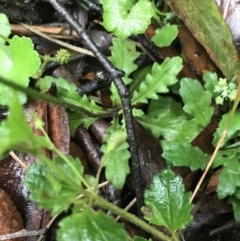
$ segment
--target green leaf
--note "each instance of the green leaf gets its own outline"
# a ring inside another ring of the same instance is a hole
[[[216,98],[219,94],[215,92],[214,91],[215,87],[218,83],[218,77],[216,73],[210,72],[208,72],[203,75],[203,80],[204,78],[205,83],[204,87],[211,92],[213,98]]]
[[[65,211],[69,208],[72,203],[74,199],[81,191],[81,181],[79,177],[73,171],[70,166],[65,163],[59,156],[55,156],[53,160],[43,161],[39,161],[35,164],[31,165],[27,170],[25,181],[26,186],[31,192],[30,196],[33,201],[38,202],[40,207],[52,210],[52,215]],[[78,158],[74,159],[71,157],[67,157],[71,163],[78,171],[81,176],[83,175],[83,167],[80,162]]]
[[[1,144],[0,153],[0,160],[9,150],[17,150],[30,153],[36,155],[42,152],[42,148],[46,148],[50,149],[53,147],[45,137],[38,136],[34,135],[32,130],[26,120],[25,114],[24,113],[23,108],[19,102],[18,96],[17,92],[9,91],[8,96],[10,102],[9,111],[10,113],[7,120],[1,122],[0,127]]]
[[[211,106],[212,95],[209,91],[205,91],[199,82],[200,81],[189,79],[191,78],[183,78],[180,83],[181,86],[180,90],[180,94],[184,103],[185,104],[183,108],[185,112],[186,112],[193,116],[194,118],[195,123],[201,126],[201,127],[205,127],[210,121],[213,114],[213,109]]]
[[[96,104],[93,100],[89,100],[87,96],[86,95],[80,96],[77,92],[76,90],[68,91],[64,89],[60,88],[59,90],[58,88],[58,98],[59,98],[68,103],[72,104],[81,108],[86,109],[90,112],[97,114],[100,113],[104,113],[104,111],[101,106],[96,105]]]
[[[51,76],[45,76],[45,77],[38,80],[35,86],[41,90],[41,92],[45,93],[50,89],[52,84],[54,83],[56,85],[57,89],[60,88],[61,88],[68,91],[76,90],[76,86],[65,79],[60,77],[61,78],[55,78]]]
[[[110,55],[109,60],[113,63],[115,67],[124,71],[125,73],[125,77],[128,77],[131,73],[137,69],[137,65],[134,62],[140,54],[140,53],[136,51],[136,45],[132,42],[127,39],[125,39],[113,38],[112,43],[113,44],[110,48],[111,52],[111,57]],[[125,83],[128,84],[130,83]]]
[[[187,120],[185,114],[182,110],[182,106],[171,98],[169,97],[161,97],[160,95],[158,100],[151,100],[149,105],[148,114],[140,117],[135,118],[146,128],[149,129],[156,138],[162,136],[168,141],[172,141],[181,129],[183,125]]]
[[[237,136],[239,136],[240,132],[239,120],[240,116],[240,111],[238,110],[237,109],[232,117],[227,134],[223,142],[223,145],[225,145],[228,141]],[[220,138],[226,126],[230,113],[230,112],[223,115],[216,132],[215,131],[214,136],[213,144],[215,147]]]
[[[158,99],[158,97],[157,93],[165,93],[169,91],[168,86],[172,85],[177,82],[177,78],[176,77],[182,68],[182,59],[179,57],[175,57],[171,59],[170,58],[166,58],[162,64],[160,65],[156,63],[155,62],[152,68],[152,74],[148,74],[145,81],[141,83],[138,90],[134,91],[133,97],[132,100],[132,104],[143,103],[148,103],[148,99]]]
[[[101,211],[95,213],[88,208],[84,208],[82,212],[74,214],[68,217],[63,219],[59,224],[60,229],[58,231],[57,236],[57,240],[60,241],[72,240],[73,241],[114,241],[128,241],[128,237],[127,233],[122,224],[115,222],[113,218],[107,215]]]
[[[224,150],[219,150],[217,154],[211,167],[213,169],[217,167],[222,166],[229,160],[231,159],[238,158],[236,157],[238,154],[238,149],[226,149]]]
[[[133,81],[130,83],[129,90],[131,94],[132,97],[133,92],[138,89],[142,81],[143,82],[145,80],[148,73],[151,72],[152,67],[153,66],[149,65],[145,67],[137,70],[133,73]]]
[[[172,41],[176,38],[178,34],[178,30],[177,25],[174,25],[166,24],[163,28],[159,29],[157,29],[155,34],[152,38],[151,40],[158,46],[161,47],[165,47],[171,45]]]
[[[0,13],[0,35],[4,36],[4,37],[8,38],[11,32],[11,24],[10,26],[9,21],[6,15],[2,13]],[[5,44],[5,40],[1,38],[0,39],[0,44]]]
[[[123,78],[124,83],[127,85],[133,80],[128,76],[137,69],[137,65],[133,63],[136,59],[140,54],[140,53],[136,51],[136,46],[130,41],[126,39],[113,38],[113,46],[109,49],[111,49],[111,55],[109,59],[114,65],[116,67],[124,71],[125,72],[125,76]],[[121,101],[116,87],[113,82],[110,89],[112,94],[111,97],[114,106],[121,103]]]
[[[230,198],[229,196],[228,203],[230,203],[232,205],[233,209],[234,216],[236,221],[239,222],[240,222],[240,200],[235,197],[231,196]]]
[[[152,210],[152,214],[145,215],[145,218],[155,225],[159,225],[167,227],[172,234],[176,229],[181,229],[185,227],[189,223],[192,218],[190,212],[194,205],[189,203],[191,192],[184,193],[184,184],[180,176],[176,176],[171,170],[164,170],[161,174],[154,177],[150,190],[145,191],[144,197],[145,199],[145,204]]]
[[[109,133],[105,136],[104,140],[106,143],[101,147],[101,151],[105,154],[102,157],[101,161],[102,165],[106,167],[105,174],[108,181],[112,182],[112,183],[115,187],[119,189],[123,187],[124,183],[125,183],[126,177],[130,172],[128,161],[130,157],[130,154],[128,150],[129,145],[126,141],[126,134],[125,130],[119,129],[122,127],[118,126],[116,129],[113,125],[109,127],[108,131]]]
[[[199,169],[199,168],[204,169],[207,163],[208,163],[209,157],[208,155],[203,153],[198,147],[193,147],[190,143],[186,143],[180,144],[177,142],[168,142],[164,141],[166,142],[161,142],[165,144],[163,146],[162,144],[163,151],[163,155],[162,155],[168,162],[173,163],[174,166],[186,166],[190,167],[192,171]]]
[[[40,59],[37,52],[34,50],[34,46],[30,38],[14,36],[9,42],[9,46],[1,46],[0,51],[0,57],[1,61],[0,70],[0,77],[14,82],[19,84],[25,87],[29,85],[29,77],[33,76],[39,67],[40,65]],[[10,100],[9,97],[10,88],[0,83],[0,105],[8,105]],[[26,103],[26,98],[25,94],[21,93],[20,98],[21,103]]]
[[[185,1],[187,0],[166,0],[166,3],[170,6],[177,16],[183,20],[188,28],[193,34],[199,42],[203,45],[207,52],[226,77],[230,79],[235,75],[240,75],[240,66],[239,61],[238,54],[233,42],[232,35],[228,27],[226,22],[221,15],[219,11],[217,6],[214,1],[204,0],[199,5],[199,0]]]
[[[84,114],[71,111],[69,111],[67,112],[68,116],[68,122],[70,130],[70,135],[73,136],[74,136],[75,130],[76,132],[77,127],[82,126],[88,129],[88,128],[93,122],[97,120],[97,118],[92,118],[85,115]]]
[[[100,0],[100,3],[103,4],[103,8],[104,12],[103,17],[103,24],[106,29],[113,32],[116,36],[122,38],[126,38],[133,34],[137,34],[144,33],[148,26],[151,22],[151,19],[154,15],[155,11],[151,1],[147,0],[139,0],[137,3],[133,0],[118,0],[112,1],[104,0]]]
[[[226,163],[224,163],[224,167],[222,171],[219,176],[219,183],[217,189],[217,193],[219,198],[222,199],[229,195],[232,195],[235,191],[237,187],[240,187],[240,170],[239,159],[239,155],[238,155],[231,158],[231,157],[228,159]]]

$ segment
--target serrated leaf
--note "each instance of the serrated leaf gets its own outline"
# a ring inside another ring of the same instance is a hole
[[[184,116],[184,112],[181,110],[182,108],[181,104],[178,103],[171,98],[169,97],[162,97],[160,96],[158,100],[152,100],[149,105],[148,114],[140,117],[135,118],[143,125],[143,126],[151,131],[156,138],[163,136],[166,140],[170,141],[174,139],[177,134],[181,129],[182,125],[186,122],[186,116]]]
[[[210,157],[206,154],[201,151],[198,147],[194,147],[189,143],[180,144],[177,142],[168,142],[164,141],[166,142],[161,142],[165,144],[163,145],[162,146],[163,150],[163,154],[162,156],[170,163],[171,163],[175,166],[186,166],[190,167],[192,171],[199,169],[199,168],[204,169],[209,160]]]
[[[219,183],[217,189],[217,193],[219,198],[222,199],[229,195],[232,195],[235,191],[237,187],[240,187],[240,173],[239,156],[237,155],[227,160],[227,161],[224,165],[224,167],[222,171],[219,176]]]
[[[65,163],[59,156],[55,156],[53,160],[49,160],[48,162],[52,166],[46,165],[46,161],[39,161],[35,164],[31,165],[27,170],[25,181],[26,185],[31,192],[30,196],[33,201],[38,202],[40,207],[52,210],[52,215],[65,211],[69,208],[77,194],[81,193],[81,179],[73,171],[70,166]],[[80,175],[83,175],[83,167],[79,159],[74,159],[71,157],[67,157],[71,163],[78,171]],[[67,177],[70,182],[67,182]]]
[[[115,222],[113,218],[100,211],[96,213],[92,212],[89,208],[84,208],[83,212],[73,214],[68,217],[63,219],[59,224],[60,229],[58,231],[57,236],[57,240],[60,241],[72,240],[85,241],[128,241],[128,237],[127,233],[122,224]]]
[[[128,77],[133,71],[137,69],[137,65],[134,62],[140,54],[140,53],[136,51],[136,45],[132,42],[127,39],[125,39],[113,38],[112,43],[113,44],[110,48],[111,52],[111,56],[108,59],[113,63],[115,67],[124,71],[125,73],[125,77]],[[130,83],[125,83],[128,84]]]
[[[152,38],[151,40],[158,46],[161,47],[165,47],[171,45],[172,41],[176,38],[178,34],[178,30],[177,25],[174,25],[166,24],[163,28],[159,29],[157,29],[155,34]]]
[[[67,112],[68,116],[68,120],[70,131],[70,135],[73,136],[78,126],[83,126],[88,129],[88,128],[93,122],[97,120],[97,118],[92,118],[85,115],[84,114],[70,111]]]
[[[188,113],[194,117],[194,122],[202,127],[205,127],[210,121],[213,114],[213,107],[211,107],[212,96],[210,92],[209,91],[205,91],[199,82],[200,81],[189,79],[191,78],[183,78],[180,83],[181,87],[179,92],[185,105],[183,106],[184,111]]]
[[[203,75],[203,79],[205,82],[205,83],[204,87],[211,92],[213,98],[217,97],[219,94],[215,92],[214,91],[215,87],[218,83],[218,77],[216,73],[210,72],[208,72]]]
[[[111,51],[111,55],[109,59],[114,65],[116,67],[124,71],[125,75],[122,79],[125,84],[128,85],[132,80],[129,76],[133,71],[137,69],[137,65],[133,63],[135,62],[134,61],[140,54],[140,53],[136,51],[136,47],[133,43],[126,39],[113,38],[113,45],[114,46],[110,47]],[[111,97],[113,103],[113,107],[121,103],[121,100],[119,96],[118,91],[114,83],[112,83],[110,89],[112,94]]]
[[[180,143],[184,142],[191,143],[197,135],[201,132],[202,128],[198,125],[192,120],[188,120],[181,126],[181,130],[180,128],[179,131],[174,137],[172,140]]]
[[[113,1],[103,0],[99,0],[103,5],[104,14],[103,15],[103,24],[106,29],[113,32],[117,36],[121,38],[126,38],[133,34],[137,34],[144,33],[148,26],[151,22],[151,19],[154,15],[155,11],[153,6],[151,2],[147,0],[139,0],[137,3],[133,0],[117,0]]]
[[[28,86],[29,81],[29,77],[33,76],[39,67],[40,65],[40,59],[37,52],[34,50],[34,46],[30,38],[14,36],[9,42],[9,46],[1,46],[0,56],[1,62],[0,69],[0,77],[14,82],[25,87]],[[0,105],[9,105],[9,98],[8,93],[10,92],[10,88],[0,83]],[[21,93],[20,98],[21,103],[26,103],[26,98],[25,94]]]
[[[217,154],[211,167],[213,169],[217,167],[222,166],[229,160],[237,157],[235,156],[238,155],[238,149],[226,149],[224,150],[219,150]]]
[[[95,113],[104,113],[104,111],[100,106],[96,105],[96,104],[93,100],[89,100],[86,95],[80,96],[77,92],[76,90],[70,91],[65,90],[60,88],[59,90],[58,88],[58,97],[66,102],[74,105],[87,110],[90,112]]]
[[[8,98],[10,99],[10,103],[9,110],[10,113],[7,120],[1,122],[0,129],[1,142],[0,153],[0,159],[7,153],[11,150],[27,151],[29,153],[36,155],[41,152],[41,148],[51,148],[51,144],[44,137],[36,136],[33,134],[32,130],[26,120],[26,118],[22,107],[18,100],[18,96],[17,92],[10,91],[8,94]]]
[[[230,203],[232,205],[233,209],[234,216],[236,221],[239,222],[240,222],[240,200],[233,196],[231,196],[230,198],[229,196],[228,203]]]
[[[128,161],[130,157],[130,153],[128,150],[129,145],[126,141],[126,132],[119,127],[116,129],[114,129],[114,126],[110,126],[109,130],[108,131],[109,133],[105,136],[104,140],[106,143],[101,148],[101,150],[104,154],[101,159],[101,161],[102,165],[106,167],[105,174],[108,181],[112,182],[112,183],[115,187],[119,189],[123,187],[124,183],[125,183],[126,177],[130,172]]]
[[[240,116],[240,111],[238,110],[237,109],[232,117],[227,134],[224,140],[223,141],[223,145],[224,145],[235,136],[239,136],[240,132],[239,120]],[[214,135],[213,145],[216,146],[216,145],[220,138],[226,126],[230,113],[230,112],[223,115],[218,127]]]
[[[57,89],[60,88],[61,88],[68,91],[76,90],[76,86],[65,79],[60,77],[61,78],[55,78],[51,76],[45,76],[45,77],[38,80],[35,86],[41,90],[41,92],[45,93],[50,89],[52,84],[54,83],[56,85]]]
[[[11,24],[10,26],[9,21],[6,15],[2,13],[0,13],[0,35],[4,36],[4,37],[8,38],[11,32]],[[5,40],[1,38],[0,39],[0,44],[5,44]]]
[[[148,99],[158,99],[158,97],[157,93],[166,93],[169,91],[168,86],[175,84],[177,82],[177,78],[176,77],[182,67],[182,59],[179,57],[175,57],[171,59],[170,58],[166,58],[162,64],[160,65],[156,63],[153,65],[151,74],[148,74],[145,81],[141,83],[138,90],[134,91],[133,97],[132,100],[132,104],[143,103],[148,103]]]
[[[191,192],[185,193],[184,184],[180,176],[176,176],[171,170],[164,170],[161,174],[154,177],[150,190],[145,191],[144,196],[145,204],[152,210],[152,214],[148,214],[145,218],[154,224],[163,226],[167,227],[172,234],[176,229],[181,229],[185,227],[189,222],[192,218],[190,212],[194,205],[189,203]]]

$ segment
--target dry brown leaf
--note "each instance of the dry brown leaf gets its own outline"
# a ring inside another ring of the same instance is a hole
[[[22,219],[20,214],[14,205],[12,201],[6,192],[2,189],[0,189],[0,235],[9,234],[22,230],[24,228]],[[17,238],[13,240],[16,241],[24,241],[24,238]],[[12,241],[9,239],[5,241]]]

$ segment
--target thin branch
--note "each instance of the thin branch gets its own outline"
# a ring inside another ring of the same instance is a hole
[[[34,231],[28,231],[25,229],[22,230],[14,233],[2,235],[0,235],[0,240],[3,241],[1,240],[5,240],[21,237],[34,236],[43,235],[46,231],[46,229],[42,229]]]
[[[138,144],[136,140],[133,125],[133,120],[131,106],[130,98],[130,94],[128,89],[124,83],[121,78],[121,77],[125,76],[123,72],[115,68],[111,62],[103,55],[93,41],[87,34],[84,28],[73,18],[62,4],[57,0],[48,0],[60,15],[61,14],[65,20],[69,23],[79,36],[84,41],[86,46],[90,49],[98,60],[102,65],[108,72],[111,78],[114,82],[121,98],[126,124],[127,133],[128,137],[128,142],[130,147],[132,164],[133,173],[135,182],[135,186],[137,201],[138,213],[141,217],[141,213],[140,209],[143,205],[143,193],[141,173],[140,166],[138,150]]]

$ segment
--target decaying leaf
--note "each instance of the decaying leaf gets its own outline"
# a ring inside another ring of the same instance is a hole
[[[21,230],[24,228],[22,219],[20,214],[14,205],[12,201],[6,192],[2,189],[0,189],[0,235],[13,233]],[[23,238],[17,238],[13,240],[16,241],[22,241],[25,239]],[[5,241],[11,241],[9,240],[11,239],[7,240]]]

